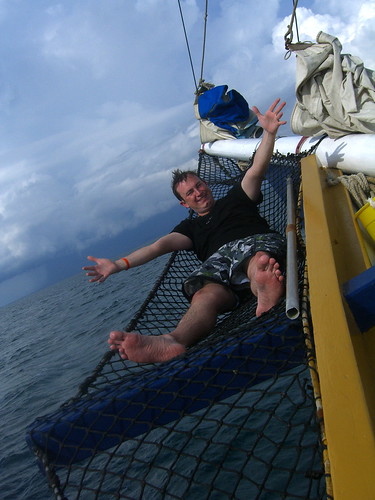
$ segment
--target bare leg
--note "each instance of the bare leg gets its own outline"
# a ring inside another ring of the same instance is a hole
[[[250,282],[250,288],[258,300],[256,312],[256,316],[259,316],[267,311],[277,304],[285,293],[284,278],[279,268],[279,263],[265,252],[257,252],[249,261],[247,272]]]
[[[235,298],[232,292],[224,286],[210,282],[197,292],[193,297],[190,307],[177,326],[171,333],[157,336],[147,336],[132,332],[111,331],[108,342],[111,348],[118,350],[122,358],[137,362],[156,362],[165,361],[184,353],[187,347],[194,344],[209,334],[214,327],[219,314],[228,311],[235,306]]]

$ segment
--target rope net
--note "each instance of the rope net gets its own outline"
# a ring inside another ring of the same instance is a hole
[[[311,342],[306,343],[302,319],[290,320],[285,316],[285,300],[260,318],[255,317],[256,300],[249,294],[235,311],[220,317],[212,334],[185,354],[166,363],[138,364],[123,360],[115,353],[107,352],[94,372],[80,387],[77,395],[65,403],[54,413],[37,419],[28,430],[27,441],[39,459],[49,484],[59,499],[255,499],[314,499],[327,498],[322,460],[323,448],[320,437],[320,423],[316,416],[315,394],[309,371],[309,361],[314,354]],[[181,290],[182,280],[199,264],[192,252],[173,253],[161,276],[126,330],[136,330],[145,335],[166,333],[174,327],[188,306]],[[265,198],[259,209],[274,229],[284,233],[286,225],[286,178],[292,177],[296,199],[300,184],[300,156],[275,154],[272,159],[262,190]],[[244,173],[233,160],[211,157],[201,152],[197,171],[209,184],[216,198],[223,196],[234,183],[240,180]],[[298,267],[301,302],[304,288],[305,252],[300,230],[298,250]],[[308,307],[305,322],[309,323]]]

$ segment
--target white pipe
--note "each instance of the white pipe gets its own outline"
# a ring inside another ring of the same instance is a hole
[[[286,280],[286,314],[288,318],[294,320],[300,315],[299,304],[298,281],[296,246],[295,212],[293,189],[293,183],[291,178],[287,178],[287,226],[286,230],[287,246]]]
[[[319,166],[341,169],[344,173],[355,173],[362,172],[371,176],[375,176],[375,134],[350,134],[337,139],[325,138],[317,145],[322,137],[311,137],[305,138],[301,136],[280,137],[275,141],[274,151],[285,155],[289,153],[306,152],[310,151],[313,146],[318,146],[314,152],[316,156]],[[261,139],[235,139],[231,140],[220,140],[204,144],[200,147],[208,154],[214,156],[220,156],[237,160],[248,161],[253,155],[260,143]]]

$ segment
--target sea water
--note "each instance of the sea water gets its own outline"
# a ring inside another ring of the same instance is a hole
[[[0,339],[1,343],[0,366],[0,423],[0,500],[48,500],[54,497],[47,485],[47,481],[38,468],[36,459],[25,443],[25,430],[36,418],[55,410],[65,401],[76,394],[79,386],[93,371],[108,348],[107,339],[110,330],[124,328],[145,299],[168,259],[164,257],[138,268],[112,276],[104,283],[88,283],[88,279],[83,272],[52,286],[4,307],[0,308]]]

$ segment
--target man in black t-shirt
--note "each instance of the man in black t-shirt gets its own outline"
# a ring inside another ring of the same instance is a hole
[[[178,170],[173,172],[172,188],[181,204],[190,208],[190,203],[186,203],[180,196],[181,187],[191,182],[196,183],[199,200],[210,198],[209,210],[200,211],[200,216],[190,219],[185,219],[173,229],[172,233],[179,233],[188,237],[193,243],[193,249],[197,256],[203,263],[184,283],[183,290],[189,301],[196,292],[209,282],[218,283],[228,287],[235,293],[241,290],[248,290],[250,281],[247,271],[247,264],[250,258],[260,252],[266,253],[280,262],[284,261],[285,253],[285,238],[270,229],[266,220],[260,216],[257,206],[262,200],[261,192],[256,200],[250,199],[244,190],[241,183],[232,188],[226,196],[219,200],[215,201],[209,188],[193,171],[182,172]],[[258,305],[257,316],[271,308],[263,302]],[[253,293],[257,295],[256,288]]]
[[[172,332],[157,336],[144,336],[134,332],[112,331],[108,341],[112,350],[118,350],[122,358],[138,362],[152,362],[165,361],[183,353],[190,346],[209,334],[215,326],[218,315],[233,309],[238,303],[237,291],[247,287],[257,298],[256,316],[260,316],[278,303],[284,294],[284,281],[279,264],[284,257],[285,249],[284,238],[270,229],[266,221],[258,214],[257,205],[262,199],[261,184],[272,156],[277,130],[286,121],[280,121],[285,104],[277,99],[263,116],[257,108],[253,108],[264,131],[261,143],[255,155],[252,167],[247,171],[239,185],[235,187],[223,198],[216,201],[208,185],[193,172],[173,171],[172,189],[182,205],[194,211],[198,217],[182,221],[169,234],[121,259],[114,261],[107,259],[87,257],[97,265],[84,267],[91,282],[103,282],[110,275],[145,263],[168,252],[179,250],[194,250],[202,264],[184,283],[184,292],[190,301],[190,307]]]

